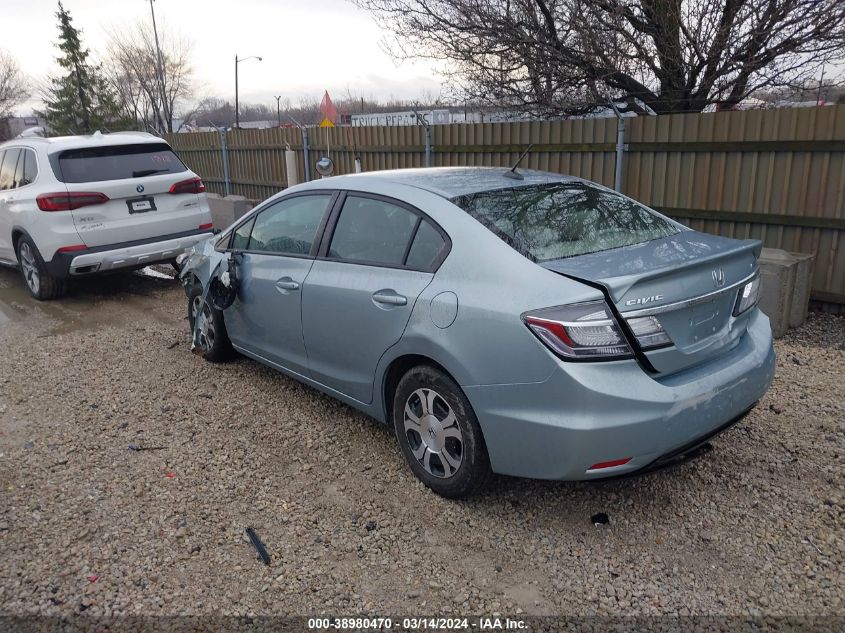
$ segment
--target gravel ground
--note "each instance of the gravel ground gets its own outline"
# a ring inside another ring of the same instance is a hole
[[[213,366],[189,352],[184,296],[176,282],[135,275],[78,287],[66,301],[37,305],[27,298],[15,273],[0,271],[0,614],[299,614],[638,614],[845,615],[845,373],[845,319],[818,314],[777,344],[778,366],[774,388],[744,421],[714,441],[715,451],[669,471],[604,483],[561,483],[498,478],[485,494],[462,503],[434,496],[412,477],[386,427],[249,359]],[[262,565],[243,534],[252,525],[268,547],[273,564]],[[607,525],[594,525],[590,518],[601,511],[609,516]]]

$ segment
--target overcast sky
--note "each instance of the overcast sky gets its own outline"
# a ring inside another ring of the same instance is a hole
[[[218,96],[231,99],[234,94],[234,56],[262,55],[263,62],[252,60],[240,64],[240,97],[242,102],[262,102],[275,105],[274,94],[288,95],[295,104],[302,95],[320,98],[326,88],[335,99],[344,96],[348,88],[354,95],[387,98],[416,99],[427,93],[436,96],[440,93],[440,82],[431,63],[423,62],[406,62],[399,66],[379,47],[383,35],[370,16],[345,0],[155,0],[157,24],[181,33],[193,43],[193,59],[198,87],[197,97]],[[58,52],[54,45],[57,39],[56,0],[3,0],[1,45],[15,56],[25,73],[37,81],[56,71],[55,58]],[[83,30],[83,41],[95,55],[104,49],[109,30],[150,18],[149,0],[64,0],[64,5],[71,13],[75,26]],[[31,103],[24,106],[21,114],[32,108]]]

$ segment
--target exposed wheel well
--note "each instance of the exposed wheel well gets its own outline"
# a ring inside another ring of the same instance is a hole
[[[17,258],[17,243],[21,236],[26,235],[23,231],[19,229],[13,229],[11,237],[11,244]]]
[[[393,397],[399,382],[406,372],[413,367],[420,365],[427,365],[435,368],[441,371],[454,380],[450,373],[441,365],[432,359],[422,355],[404,355],[393,360],[385,373],[383,392],[384,409],[386,414],[386,423],[391,424],[392,411],[393,405]]]

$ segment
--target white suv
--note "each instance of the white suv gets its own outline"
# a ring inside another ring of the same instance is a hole
[[[45,138],[35,136],[18,138],[0,145],[0,264],[19,266],[29,290],[37,300],[52,299],[64,294],[69,277],[142,267],[155,262],[172,261],[187,248],[212,235],[213,226],[202,180],[182,163],[166,142],[149,134],[135,132],[104,134],[97,132],[88,136]]]

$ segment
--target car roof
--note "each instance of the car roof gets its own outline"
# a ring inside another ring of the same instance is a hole
[[[160,143],[167,143],[163,139],[144,132],[128,132],[102,133],[98,131],[88,135],[49,137],[28,136],[14,138],[0,145],[0,149],[9,146],[24,146],[32,148],[38,147],[45,149],[47,153],[53,153],[69,149],[122,145]]]
[[[535,170],[517,169],[522,179],[510,178],[504,175],[510,170],[506,167],[439,167],[437,168],[415,168],[368,172],[338,176],[321,180],[322,187],[337,187],[355,189],[370,183],[389,183],[406,185],[423,189],[449,199],[459,196],[498,189],[506,189],[531,185],[567,182],[583,182],[579,178]]]

